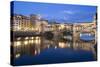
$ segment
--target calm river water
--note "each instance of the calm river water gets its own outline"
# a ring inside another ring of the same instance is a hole
[[[13,50],[13,54],[11,55],[13,59],[13,61],[12,61],[14,65],[27,65],[42,64],[58,63],[74,62],[90,61],[95,61],[96,59],[96,49],[93,47],[96,45],[95,41],[85,42],[78,39],[78,40],[74,38],[76,40],[67,41],[69,40],[62,40],[54,39],[54,38],[51,40],[49,40],[43,37],[37,36],[33,37],[19,37],[15,39],[17,40],[14,40],[11,44],[14,49]]]

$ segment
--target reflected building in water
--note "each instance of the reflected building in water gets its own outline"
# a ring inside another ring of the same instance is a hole
[[[48,48],[52,48],[56,50],[56,49],[60,48],[64,49],[62,48],[67,48],[65,49],[70,48],[77,51],[78,50],[92,51],[94,55],[94,58],[96,56],[96,52],[94,48],[95,42],[91,41],[92,42],[86,42],[82,41],[75,39],[77,40],[67,41],[63,40],[59,40],[55,39],[57,40],[53,39],[55,40],[51,39],[53,40],[48,40],[43,37],[39,37],[38,36],[34,37],[21,37],[17,38],[17,40],[13,42],[12,43],[14,50],[14,54],[13,52],[14,56],[13,54],[14,58],[19,58],[21,56],[25,55],[34,56],[38,55],[45,50],[50,49]]]

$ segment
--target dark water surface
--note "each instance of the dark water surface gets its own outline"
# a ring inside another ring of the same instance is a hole
[[[12,45],[14,49],[13,55],[12,55],[14,60],[13,61],[14,65],[27,65],[42,64],[58,63],[74,62],[92,61],[95,61],[96,59],[96,52],[94,47],[96,44],[96,42],[95,41],[85,42],[80,40],[76,38],[74,38],[74,39],[70,41],[66,40],[60,40],[53,38],[52,40],[48,40],[43,37],[35,36],[37,37],[20,37],[16,38],[16,39],[13,43],[12,41]]]

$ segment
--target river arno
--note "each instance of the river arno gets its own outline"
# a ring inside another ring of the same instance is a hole
[[[14,65],[25,65],[29,64],[27,65],[34,64],[43,64],[58,63],[73,62],[78,62],[89,61],[93,61],[97,60],[96,48],[94,46],[98,45],[94,42],[96,41],[92,41],[86,42],[82,41],[76,38],[73,38],[75,39],[68,41],[70,40],[65,40],[61,39],[63,40],[56,39],[54,38],[49,40],[44,37],[40,36],[34,36],[32,37],[19,37],[15,39],[17,40],[14,40],[11,44],[14,49],[13,48],[13,52],[11,56],[12,56]]]

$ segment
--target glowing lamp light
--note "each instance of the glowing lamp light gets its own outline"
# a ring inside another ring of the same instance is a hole
[[[37,54],[37,50],[35,50],[35,56]]]
[[[24,41],[24,44],[27,45],[28,43],[28,41]]]
[[[20,40],[21,38],[22,37],[18,37],[17,40]]]
[[[36,45],[37,44],[40,44],[40,38],[39,40],[35,40]]]
[[[29,37],[25,37],[25,39],[29,39]]]
[[[34,39],[34,37],[31,37],[31,39]]]
[[[34,42],[34,40],[28,40],[30,41],[28,42],[33,44]]]
[[[57,47],[58,46],[55,46],[55,50]]]
[[[21,42],[19,41],[15,42],[14,43],[15,48],[16,46],[20,46],[21,44]]]
[[[61,42],[59,42],[59,46],[60,48],[64,48],[65,47],[65,43]]]
[[[15,57],[17,58],[21,57],[20,56],[19,52],[18,55],[17,53]]]

